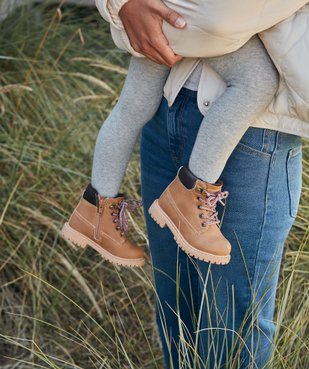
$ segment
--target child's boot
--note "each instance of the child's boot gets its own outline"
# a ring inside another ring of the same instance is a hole
[[[182,167],[173,182],[168,186],[159,199],[155,200],[151,206],[149,212],[153,219],[162,227],[168,226],[172,232],[176,241],[184,252],[194,257],[207,262],[219,264],[227,264],[230,260],[230,256],[231,246],[229,242],[222,234],[219,227],[220,223],[216,209],[217,203],[219,202],[224,205],[223,200],[228,196],[228,192],[222,192],[222,181],[215,184],[209,184],[195,177],[186,167]]]
[[[127,208],[133,209],[139,206],[137,201],[131,202],[125,201],[123,195],[116,198],[109,198],[100,196],[92,186],[88,185],[79,203],[73,212],[68,222],[64,225],[61,233],[65,239],[71,240],[75,244],[84,248],[88,245],[101,254],[103,258],[117,265],[130,266],[143,266],[145,262],[143,250],[139,247],[128,240],[126,233],[128,227],[125,212]]]

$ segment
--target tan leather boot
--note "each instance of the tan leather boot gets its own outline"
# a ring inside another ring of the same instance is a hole
[[[123,196],[115,198],[106,198],[98,195],[97,191],[90,185],[89,185],[71,216],[68,222],[64,224],[61,233],[64,238],[83,248],[88,245],[100,253],[103,258],[114,264],[125,266],[143,266],[145,262],[143,250],[139,247],[128,240],[126,236],[127,226],[127,222],[125,212],[127,208],[131,208],[133,204],[124,200]],[[135,202],[133,207],[137,207]]]
[[[227,264],[230,260],[231,246],[229,242],[222,234],[219,227],[220,223],[216,209],[217,202],[223,203],[223,199],[227,197],[228,193],[222,191],[222,181],[214,185],[202,181],[195,177],[186,167],[182,167],[173,182],[168,186],[159,199],[155,200],[151,206],[149,212],[153,219],[162,227],[168,226],[172,232],[177,243],[184,252],[194,257],[207,262],[218,264]]]

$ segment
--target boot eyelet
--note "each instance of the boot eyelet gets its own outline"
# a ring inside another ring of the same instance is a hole
[[[116,223],[116,219],[113,219],[113,223]]]
[[[201,205],[199,205],[196,207],[200,210],[202,210],[201,207]]]
[[[199,218],[202,219],[204,219],[203,214],[199,214]]]
[[[109,204],[109,209],[113,209],[114,207],[112,203],[110,206]]]
[[[120,228],[118,225],[116,228],[117,231],[121,229]]]
[[[206,227],[207,226],[204,222],[200,224],[203,226],[201,227]]]

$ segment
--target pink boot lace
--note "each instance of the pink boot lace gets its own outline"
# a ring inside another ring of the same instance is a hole
[[[127,232],[129,227],[128,226],[128,221],[126,211],[129,210],[133,212],[135,212],[138,208],[142,207],[142,202],[137,200],[127,199],[129,200],[124,200],[119,203],[118,206],[119,212],[117,213],[113,213],[113,215],[117,217],[114,220],[115,223],[119,223],[119,228],[122,234],[128,233]]]
[[[206,221],[202,222],[202,226],[206,227],[207,225],[211,225],[215,224],[219,225],[220,221],[218,217],[218,211],[217,213],[216,208],[218,201],[221,205],[225,206],[225,202],[222,201],[227,198],[230,192],[226,191],[219,191],[215,193],[211,193],[204,189],[203,189],[201,194],[205,195],[205,199],[201,197],[198,197],[198,200],[202,202],[205,205],[200,205],[197,207],[201,210],[205,210],[211,214],[201,214],[200,217]]]

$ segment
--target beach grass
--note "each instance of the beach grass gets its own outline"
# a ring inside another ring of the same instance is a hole
[[[0,187],[1,191],[0,206],[0,368],[68,368],[73,369],[111,368],[133,368],[146,369],[163,368],[163,357],[155,320],[154,292],[145,226],[142,214],[131,218],[133,239],[146,250],[148,263],[144,269],[128,269],[115,267],[104,261],[94,251],[78,249],[61,238],[59,231],[73,209],[90,178],[94,142],[100,126],[117,100],[126,74],[129,56],[115,48],[109,34],[109,30],[95,9],[69,6],[59,7],[45,4],[20,9],[0,24]],[[305,369],[309,367],[309,344],[308,331],[309,309],[308,283],[309,265],[308,229],[309,217],[309,157],[308,142],[304,142],[303,173],[303,190],[299,213],[285,248],[277,294],[275,349],[272,368]],[[137,147],[129,165],[123,186],[130,197],[140,198],[139,155]]]

